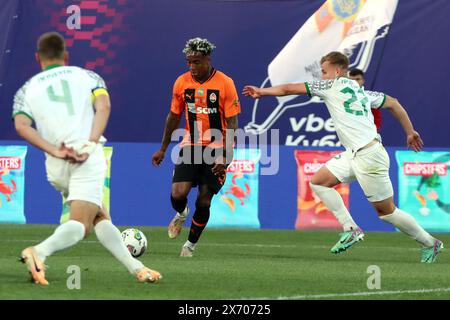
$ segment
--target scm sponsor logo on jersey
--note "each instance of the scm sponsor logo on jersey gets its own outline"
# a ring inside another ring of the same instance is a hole
[[[218,112],[217,108],[213,108],[203,107],[192,105],[188,105],[188,110],[190,113],[199,114],[214,114]]]

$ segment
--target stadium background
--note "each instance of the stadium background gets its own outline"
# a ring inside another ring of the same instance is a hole
[[[34,60],[35,42],[40,33],[51,30],[59,30],[69,39],[70,63],[95,70],[103,76],[109,86],[113,107],[110,123],[105,134],[114,150],[111,173],[111,214],[116,225],[167,225],[172,215],[169,198],[172,170],[173,166],[168,160],[158,169],[152,167],[150,162],[151,154],[159,147],[166,115],[169,109],[172,85],[177,76],[187,70],[182,51],[186,39],[198,36],[209,38],[217,47],[212,57],[214,66],[232,77],[239,92],[245,84],[260,84],[267,76],[267,66],[300,27],[324,1],[246,1],[170,0],[134,1],[130,0],[84,1],[41,0],[35,1],[3,0],[0,5],[0,93],[0,145],[24,145],[15,133],[11,120],[12,99],[15,92],[25,81],[40,70]],[[366,76],[368,88],[385,92],[398,98],[407,109],[416,129],[421,133],[428,150],[449,150],[448,140],[450,136],[448,104],[450,93],[444,85],[450,83],[449,64],[447,57],[450,45],[445,39],[450,26],[447,15],[450,9],[450,2],[445,0],[433,1],[422,0],[408,1],[400,0],[388,37],[377,45]],[[259,177],[259,216],[262,228],[293,229],[296,216],[297,181],[294,151],[306,147],[300,146],[285,146],[286,136],[295,134],[289,124],[289,117],[299,119],[313,113],[315,117],[328,118],[326,108],[311,105],[287,111],[275,124],[274,128],[280,129],[280,167],[277,175]],[[25,213],[29,223],[58,223],[61,206],[56,193],[45,180],[44,158],[40,151],[30,147],[27,155]],[[363,230],[393,231],[390,225],[380,222],[357,185],[353,184],[350,190],[350,209]],[[402,129],[385,110],[381,132],[391,158],[391,177],[397,194],[397,168],[393,152],[403,148],[405,139]],[[72,4],[79,5],[82,11],[82,30],[67,30],[66,21],[69,16],[65,9]],[[241,96],[242,113],[239,119],[241,128],[251,120],[253,101]],[[311,140],[318,137],[311,134]]]

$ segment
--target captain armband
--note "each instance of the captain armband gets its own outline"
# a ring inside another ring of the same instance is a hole
[[[97,88],[92,91],[92,95],[94,99],[95,98],[98,96],[103,94],[109,96],[109,95],[108,91],[104,88]]]

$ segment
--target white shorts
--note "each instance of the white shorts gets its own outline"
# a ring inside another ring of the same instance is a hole
[[[81,200],[93,203],[100,207],[102,206],[104,181],[107,167],[106,160],[104,156],[102,145],[100,143],[95,150],[84,163],[78,164],[71,164],[64,160],[47,155],[46,163],[47,179],[69,202],[73,200]]]
[[[393,189],[389,174],[389,170],[390,162],[388,154],[381,143],[378,142],[368,148],[357,152],[353,157],[352,151],[346,151],[339,154],[327,162],[326,166],[337,179],[341,182],[348,183],[355,180],[358,181],[366,196],[369,202],[374,202],[381,201],[393,196]]]

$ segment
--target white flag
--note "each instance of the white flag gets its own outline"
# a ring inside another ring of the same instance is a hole
[[[352,46],[365,41],[368,41],[375,38],[379,29],[386,25],[390,25],[395,12],[398,0],[368,0],[363,7],[357,18],[353,22],[353,23],[339,47],[338,51],[341,51]]]
[[[344,49],[351,47],[359,43],[373,39],[376,35],[379,28],[391,23],[397,4],[397,0],[328,0],[303,24],[299,30],[268,66],[268,73],[272,86],[288,83],[308,81],[314,79],[320,79],[321,75],[320,58],[331,51],[340,51],[344,53]],[[290,100],[295,97],[281,97],[280,102]]]

